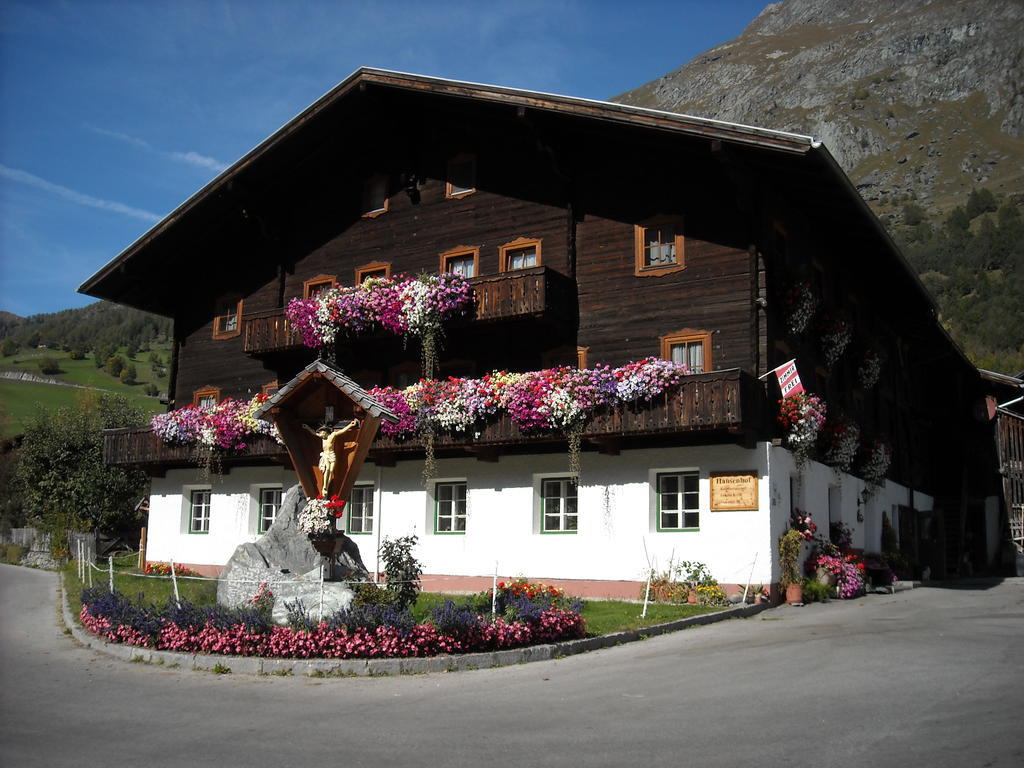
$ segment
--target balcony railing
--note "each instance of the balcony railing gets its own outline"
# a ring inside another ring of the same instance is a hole
[[[582,437],[595,441],[621,441],[624,448],[639,438],[661,436],[696,436],[702,433],[715,432],[748,439],[764,432],[764,390],[754,377],[737,369],[688,376],[680,387],[644,403],[599,413],[587,423]],[[147,429],[121,429],[105,431],[104,456],[106,463],[151,468],[196,464],[195,448],[166,445]],[[566,440],[562,433],[523,434],[507,416],[486,425],[476,437],[460,434],[435,436],[435,450],[499,451],[502,447],[538,445]],[[268,437],[251,440],[246,450],[225,456],[226,465],[287,459],[285,449]],[[390,454],[412,454],[423,451],[422,440],[401,441],[378,435],[371,449],[371,458],[379,459]]]
[[[477,322],[489,322],[526,317],[547,317],[556,322],[571,320],[576,308],[576,301],[571,278],[542,266],[506,273],[475,278],[471,280],[475,296],[475,313],[472,319]],[[288,321],[282,308],[244,315],[244,352],[251,355],[263,355],[302,348],[301,337]]]

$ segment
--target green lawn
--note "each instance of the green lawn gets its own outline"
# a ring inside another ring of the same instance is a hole
[[[96,367],[91,357],[81,360],[71,360],[67,353],[56,350],[29,350],[8,358],[0,358],[0,370],[25,372],[44,377],[37,364],[40,358],[50,356],[60,361],[61,373],[46,377],[66,382],[126,396],[129,401],[147,413],[161,413],[166,409],[156,397],[145,396],[143,386],[151,381],[164,393],[168,388],[167,378],[154,378],[151,365],[146,360],[150,353],[138,353],[136,361],[129,361],[137,367],[139,383],[129,386]],[[22,433],[26,423],[40,406],[46,409],[74,406],[87,391],[76,387],[68,387],[0,378],[0,402],[7,420],[0,420],[0,438]],[[153,349],[165,362],[169,357],[169,349],[164,345],[154,345]],[[118,351],[124,356],[124,348]]]

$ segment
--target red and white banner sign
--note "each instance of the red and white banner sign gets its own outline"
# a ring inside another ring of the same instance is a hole
[[[783,398],[789,395],[794,395],[803,392],[804,390],[796,365],[795,359],[777,367],[773,372],[777,377],[782,396]]]

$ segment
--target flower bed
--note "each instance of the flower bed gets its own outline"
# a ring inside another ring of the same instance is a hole
[[[147,575],[172,576],[172,572],[170,563],[160,562],[150,562],[146,564],[143,572]],[[196,571],[187,567],[175,564],[174,569],[174,575],[182,577],[201,577],[202,575]]]
[[[398,611],[389,606],[361,605],[314,623],[300,611],[292,613],[290,626],[272,626],[265,595],[257,594],[251,607],[230,610],[219,606],[195,606],[186,602],[159,607],[139,605],[120,593],[94,587],[83,591],[80,617],[84,628],[112,642],[175,652],[294,658],[338,658],[420,657],[511,648],[584,636],[585,626],[579,602],[570,602],[559,590],[517,581],[518,588],[504,587],[499,590],[499,610],[494,618],[483,615],[479,608],[484,602],[490,608],[490,592],[484,593],[459,606],[449,601],[434,610],[430,621],[416,625],[407,611]]]

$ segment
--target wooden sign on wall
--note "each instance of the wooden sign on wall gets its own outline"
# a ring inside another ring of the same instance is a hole
[[[758,475],[755,470],[749,471],[723,472],[710,473],[711,494],[711,511],[726,511],[755,510],[759,508],[758,489]]]

